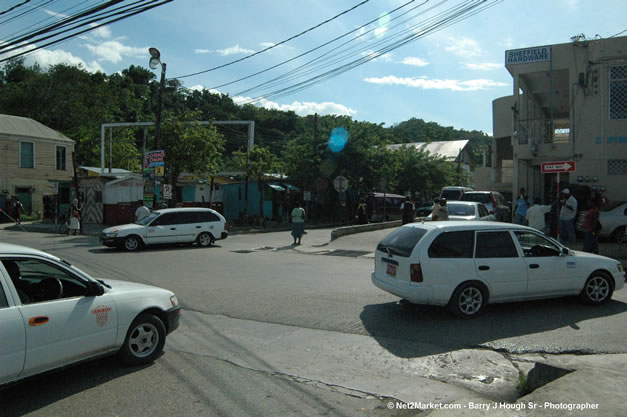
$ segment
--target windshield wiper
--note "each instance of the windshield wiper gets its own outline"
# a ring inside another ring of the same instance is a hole
[[[100,279],[95,280],[100,283],[104,286],[110,289],[113,288],[109,285],[104,281]]]

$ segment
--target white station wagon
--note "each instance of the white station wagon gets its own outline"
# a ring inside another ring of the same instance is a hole
[[[167,335],[178,327],[181,310],[175,295],[167,290],[142,284],[112,280],[97,280],[65,261],[43,252],[22,246],[0,243],[0,385],[16,381],[37,374],[85,360],[116,353],[129,365],[139,365],[151,362],[162,352]]]
[[[529,227],[504,223],[477,221],[444,221],[409,224],[397,229],[380,242],[375,253],[375,269],[371,275],[372,282],[381,289],[416,304],[429,304],[446,306],[459,316],[469,318],[478,314],[487,303],[495,303],[575,295],[579,295],[583,301],[593,304],[600,304],[609,300],[615,290],[623,288],[626,275],[620,262],[606,257],[568,249],[553,239]]]
[[[100,241],[104,246],[123,248],[128,251],[135,251],[146,245],[181,243],[196,243],[200,246],[205,247],[211,246],[217,239],[225,239],[229,236],[226,227],[226,220],[221,214],[214,210],[206,208],[174,208],[154,211],[148,216],[135,223],[115,226],[103,230],[100,236]]]

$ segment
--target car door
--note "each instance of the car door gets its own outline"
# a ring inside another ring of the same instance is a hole
[[[179,241],[180,227],[178,213],[174,212],[169,212],[162,214],[151,222],[147,227],[146,240],[148,244],[156,244],[175,243]]]
[[[0,263],[0,354],[0,384],[16,379],[21,373],[24,365],[24,361],[26,344],[26,339],[23,320],[18,307],[19,301],[15,303],[15,298],[10,290],[12,286],[9,276]]]
[[[14,261],[19,265],[21,278],[28,283],[27,293],[32,300],[19,306],[26,335],[26,351],[22,376],[28,376],[113,350],[117,334],[117,308],[112,298],[106,293],[100,296],[85,296],[86,281],[64,267],[52,261],[35,258],[15,258]],[[50,291],[42,289],[44,280],[57,280],[61,282],[60,298],[55,298]]]
[[[576,273],[576,263],[575,258],[561,254],[561,247],[540,234],[529,232],[515,231],[514,235],[523,253],[528,272],[528,292],[531,296],[556,295],[573,292],[581,288],[581,280]]]
[[[491,300],[495,300],[524,297],[527,292],[527,265],[520,255],[509,230],[501,230],[499,231],[480,231],[476,232],[475,266],[477,274],[487,283],[491,290]]]
[[[194,242],[198,234],[204,229],[201,217],[203,213],[199,211],[183,211],[178,213],[177,212],[178,219],[178,223],[177,227],[179,232],[178,237],[178,241],[187,243]]]

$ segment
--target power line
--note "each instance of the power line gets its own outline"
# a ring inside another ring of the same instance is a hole
[[[245,60],[260,54],[277,47],[292,40],[297,38],[334,20],[345,14],[350,12],[355,9],[368,2],[370,0],[365,0],[360,3],[312,27],[276,44],[270,46],[262,50],[258,51],[234,61],[201,71],[181,76],[175,77],[175,79],[180,79],[189,77],[209,72],[226,67]]]
[[[8,14],[9,13],[15,9],[20,7],[30,2],[32,0],[26,0],[21,3],[9,8],[9,9],[0,12],[0,15]]]

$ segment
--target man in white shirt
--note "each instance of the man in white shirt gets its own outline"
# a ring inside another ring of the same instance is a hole
[[[540,198],[536,197],[533,201],[533,205],[527,210],[526,214],[526,218],[528,226],[536,229],[544,233],[547,233],[545,219],[545,214],[550,212],[553,206],[549,205],[542,205]]]
[[[150,214],[150,210],[145,205],[143,201],[144,200],[138,200],[140,206],[136,209],[135,214],[135,222],[137,222],[146,217]]]
[[[577,211],[578,204],[576,199],[571,195],[569,189],[564,189],[561,194],[562,194],[564,200],[560,211],[560,221],[559,238],[562,243],[567,244],[574,243],[576,240],[574,225],[574,221]]]

